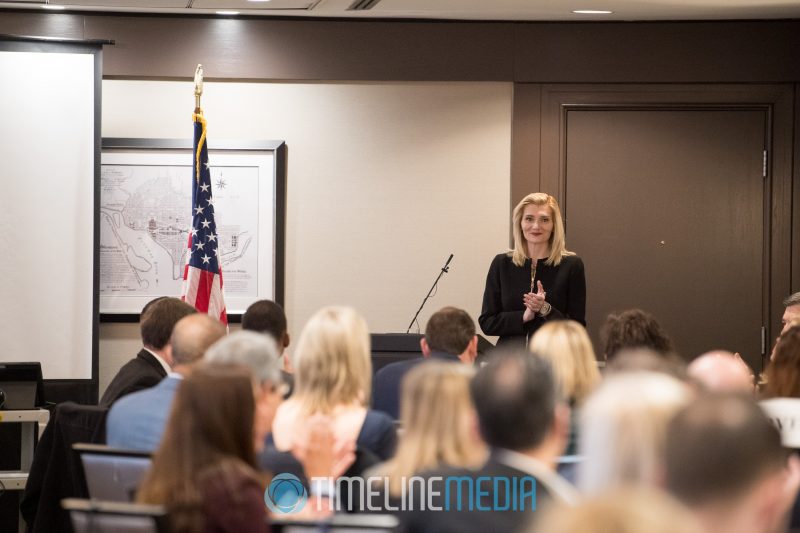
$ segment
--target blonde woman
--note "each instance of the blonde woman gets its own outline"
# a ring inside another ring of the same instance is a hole
[[[569,318],[585,325],[585,308],[586,292],[584,267],[580,258],[566,249],[563,223],[559,206],[555,198],[545,193],[532,193],[522,199],[513,211],[512,222],[514,250],[496,256],[492,262],[487,276],[479,324],[485,334],[499,336],[498,345],[510,344],[523,349],[537,329],[549,320]]]
[[[401,402],[401,421],[403,429],[396,454],[393,459],[378,466],[369,475],[388,477],[390,497],[400,497],[403,480],[423,471],[449,466],[454,467],[478,467],[486,460],[487,450],[477,431],[476,417],[469,390],[469,383],[474,373],[473,369],[464,365],[445,362],[429,361],[421,364],[412,369],[403,380]]]
[[[530,350],[550,362],[556,382],[562,395],[573,406],[580,406],[600,382],[600,375],[597,366],[596,357],[589,337],[584,327],[576,322],[569,320],[548,322],[538,330],[531,340]]]
[[[578,470],[578,486],[585,493],[594,495],[625,485],[646,485],[655,486],[664,467],[664,450],[667,425],[674,414],[691,401],[691,392],[686,384],[668,375],[654,372],[629,372],[608,376],[594,394],[588,398],[581,412],[579,453],[584,459]]]
[[[295,372],[295,388],[292,396],[281,405],[274,420],[272,437],[277,450],[286,451],[293,449],[302,437],[306,423],[312,415],[321,414],[331,418],[336,443],[354,443],[359,448],[370,452],[384,461],[393,454],[396,438],[393,422],[388,415],[367,409],[370,397],[372,372],[368,329],[365,321],[355,310],[345,307],[326,307],[314,314],[302,332],[293,357]]]

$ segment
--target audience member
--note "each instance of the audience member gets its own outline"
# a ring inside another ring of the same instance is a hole
[[[476,415],[469,391],[470,378],[475,374],[473,368],[434,361],[413,368],[402,382],[401,421],[403,429],[395,456],[369,472],[369,476],[386,476],[389,480],[389,492],[391,497],[399,499],[403,482],[412,476],[423,471],[452,467],[476,468],[485,462],[487,450],[477,431]]]
[[[647,348],[625,348],[618,351],[614,358],[604,367],[604,375],[609,376],[615,374],[635,372],[654,372],[668,375],[684,382],[688,379],[686,371],[686,362],[676,354],[672,353],[664,355]]]
[[[169,513],[170,530],[177,533],[192,532],[268,532],[264,500],[265,483],[256,475],[253,442],[255,409],[252,374],[247,368],[231,365],[200,365],[182,382],[177,392],[165,435],[153,458],[153,465],[145,477],[136,499],[141,503],[165,505]]]
[[[154,386],[164,378],[170,370],[172,362],[170,339],[175,324],[183,317],[196,312],[194,308],[177,298],[160,297],[146,304],[140,316],[140,329],[143,347],[135,358],[123,365],[119,371],[109,384],[100,401],[100,406],[109,407],[122,396]]]
[[[380,460],[387,460],[394,452],[396,435],[392,419],[383,413],[367,409],[371,387],[371,368],[369,335],[366,323],[362,317],[351,308],[341,307],[328,307],[317,312],[309,321],[302,332],[294,356],[295,378],[295,392],[278,409],[273,428],[274,442],[278,450],[289,450],[294,447],[306,422],[312,415],[321,414],[331,417],[337,442],[354,442],[359,449],[368,451]]]
[[[763,391],[764,398],[800,398],[800,325],[789,326],[778,338],[772,359],[766,370],[766,384]]]
[[[797,292],[787,297],[783,302],[785,309],[782,319],[782,333],[787,330],[791,322],[800,321],[800,292]]]
[[[656,485],[663,466],[663,451],[667,424],[675,412],[687,404],[692,399],[689,387],[676,379],[665,374],[649,372],[632,372],[609,375],[597,390],[587,401],[581,413],[579,453],[584,459],[578,470],[578,486],[584,492],[591,495],[599,494],[622,486],[635,485]]]
[[[284,452],[276,450],[267,437],[271,432],[277,410],[284,398],[286,386],[282,381],[278,348],[272,337],[250,331],[238,331],[220,340],[208,349],[205,359],[207,364],[236,364],[250,369],[254,378],[255,411],[254,442],[259,468],[274,474],[287,473],[293,474],[303,481],[312,494],[317,488],[308,486],[307,480],[314,477],[337,477],[343,474],[355,459],[353,448],[345,443],[334,442],[332,422],[324,417],[311,417],[301,429],[292,449]]]
[[[776,344],[773,357],[766,370],[766,383],[762,392],[763,400],[760,404],[779,430],[784,444],[787,448],[800,449],[800,324],[787,328],[780,336]]]
[[[694,516],[682,505],[664,493],[653,488],[639,487],[628,487],[598,495],[581,503],[574,507],[555,506],[547,510],[535,520],[535,526],[530,530],[555,533],[704,533]]]
[[[630,309],[618,314],[609,314],[601,330],[604,348],[604,356],[607,361],[612,361],[619,351],[626,348],[648,348],[661,355],[666,355],[674,351],[672,342],[655,317],[648,313],[639,309]]]
[[[700,355],[691,362],[687,368],[687,373],[689,377],[706,390],[716,392],[741,392],[753,394],[755,390],[754,377],[749,367],[738,354],[720,350],[716,350]]]
[[[270,335],[277,344],[279,355],[283,362],[282,374],[284,383],[288,384],[287,398],[293,386],[293,377],[291,373],[291,365],[284,353],[290,342],[286,316],[282,307],[276,302],[264,299],[256,301],[248,307],[242,317],[242,330],[253,331]]]
[[[152,451],[157,448],[164,432],[171,405],[177,389],[183,378],[191,372],[197,362],[201,360],[208,347],[225,335],[227,331],[224,325],[216,319],[204,314],[194,313],[179,320],[175,325],[170,338],[172,371],[155,386],[121,397],[112,407],[108,414],[106,426],[106,436],[107,444],[117,448]]]
[[[584,327],[575,321],[567,320],[546,323],[536,332],[531,340],[530,350],[549,361],[553,370],[556,383],[562,395],[569,401],[570,405],[580,406],[600,382],[600,376],[594,351],[589,337]]]
[[[754,401],[745,395],[708,395],[700,397],[679,412],[668,425],[665,449],[665,484],[668,490],[692,510],[707,533],[770,533],[784,530],[787,511],[794,500],[800,478],[800,469],[795,457],[787,466],[787,455],[782,446],[778,432]]]
[[[439,532],[453,532],[522,531],[533,515],[530,508],[520,509],[512,505],[502,508],[504,502],[511,502],[518,494],[510,487],[521,478],[534,478],[536,483],[536,510],[552,502],[574,503],[578,500],[574,489],[554,472],[553,467],[566,443],[569,421],[569,409],[559,398],[549,364],[539,357],[531,357],[527,350],[494,354],[486,366],[480,369],[471,384],[471,394],[477,411],[481,435],[492,451],[484,466],[476,470],[460,468],[435,471],[431,475],[472,480],[473,484],[488,479],[504,479],[509,482],[496,485],[496,490],[483,491],[449,491],[450,501],[442,502],[450,511],[427,511],[404,513],[402,517],[410,531]]]
[[[386,413],[396,420],[399,415],[400,389],[403,378],[411,369],[421,362],[432,359],[451,362],[459,362],[469,365],[473,364],[477,356],[477,339],[474,321],[465,311],[452,307],[445,307],[432,315],[426,325],[425,336],[419,341],[424,358],[416,358],[389,364],[377,371],[373,379],[373,409]]]

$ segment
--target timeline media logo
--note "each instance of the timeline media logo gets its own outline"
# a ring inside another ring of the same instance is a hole
[[[264,494],[264,500],[266,505],[272,512],[280,514],[285,514],[298,512],[303,509],[308,499],[308,493],[298,477],[292,474],[286,473],[282,473],[277,475],[273,478]]]

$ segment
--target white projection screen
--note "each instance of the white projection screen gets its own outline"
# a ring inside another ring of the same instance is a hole
[[[41,361],[44,380],[69,380],[54,385],[60,388],[72,386],[97,392],[97,289],[95,277],[97,262],[96,222],[99,157],[101,44],[42,42],[34,40],[7,40],[0,38],[0,171],[2,175],[2,201],[0,207],[0,241],[4,255],[0,265],[0,340],[0,362]]]

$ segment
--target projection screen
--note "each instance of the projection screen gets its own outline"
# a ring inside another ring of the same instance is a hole
[[[0,170],[2,177],[0,211],[0,242],[4,257],[0,264],[0,338],[2,342],[0,361],[41,361],[45,380],[91,380],[96,388],[97,374],[96,218],[97,206],[96,182],[99,170],[99,122],[101,49],[100,45],[5,40],[0,36]]]

